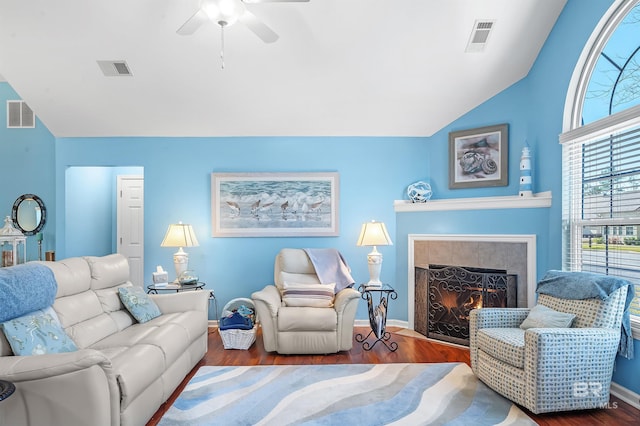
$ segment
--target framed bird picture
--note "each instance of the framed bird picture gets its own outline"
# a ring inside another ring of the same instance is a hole
[[[212,237],[266,237],[301,236],[339,236],[338,214],[339,192],[339,174],[335,172],[312,172],[308,173],[211,173]]]

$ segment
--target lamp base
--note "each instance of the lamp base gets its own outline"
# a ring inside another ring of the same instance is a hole
[[[383,258],[382,253],[378,252],[376,246],[374,246],[372,251],[367,255],[368,261],[368,266],[370,277],[370,279],[366,286],[371,287],[382,287],[382,283],[380,280],[380,275]]]
[[[188,255],[181,246],[178,251],[173,255],[174,265],[176,276],[174,283],[179,283],[179,278],[182,273],[188,269]]]

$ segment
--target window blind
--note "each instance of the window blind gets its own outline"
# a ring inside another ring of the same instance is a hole
[[[630,312],[634,315],[640,315],[640,305],[637,300],[640,293],[640,123],[637,117],[623,125],[617,124],[609,133],[601,129],[590,138],[584,134],[575,139],[565,138],[563,144],[563,265],[564,270],[595,272],[625,278],[635,284],[636,296]]]

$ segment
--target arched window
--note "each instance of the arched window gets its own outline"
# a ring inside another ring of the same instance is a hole
[[[563,268],[567,270],[595,272],[626,278],[635,284],[636,296],[630,309],[635,332],[640,332],[640,37],[640,0],[620,0],[615,3],[605,17],[585,48],[580,65],[576,68],[568,96],[565,117],[565,131],[560,138],[563,148]]]
[[[600,52],[590,77],[582,107],[582,125],[590,123],[640,104],[640,4],[636,4],[624,17],[608,39],[604,47]]]

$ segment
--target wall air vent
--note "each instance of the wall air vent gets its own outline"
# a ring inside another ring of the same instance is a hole
[[[113,60],[109,61],[103,60],[98,60],[97,62],[100,68],[105,76],[134,76],[125,60]]]
[[[492,20],[477,20],[474,24],[468,44],[464,52],[479,52],[483,51],[486,45],[489,38],[491,32],[496,22]]]
[[[7,100],[7,128],[35,128],[35,115],[29,106],[24,101],[18,100]]]

